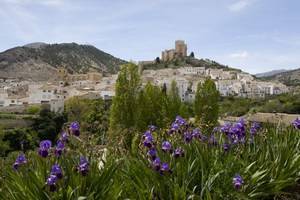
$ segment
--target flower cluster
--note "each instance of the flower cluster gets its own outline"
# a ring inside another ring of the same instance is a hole
[[[229,143],[225,145],[224,150],[228,150],[229,148],[228,144],[229,145],[234,144],[243,143],[245,142],[246,132],[246,125],[244,119],[240,119],[239,121],[233,124],[227,123],[222,126],[221,126],[219,130],[224,134],[226,135],[229,142]]]
[[[27,160],[24,154],[20,154],[17,158],[14,164],[13,163],[13,167],[16,171],[19,167],[20,166],[27,163]]]
[[[158,150],[161,150],[161,152],[167,154],[176,159],[185,156],[185,150],[181,147],[177,147],[172,145],[171,140],[163,140],[160,147],[156,147],[159,142],[155,141],[153,134],[157,128],[154,126],[149,126],[149,129],[143,134],[141,143],[146,149],[146,154],[151,164],[152,168],[156,171],[160,172],[162,175],[167,174],[172,172],[171,167],[170,169],[170,164],[166,162],[162,162],[158,154]],[[190,143],[193,139],[204,140],[208,139],[203,135],[202,136],[200,129],[192,129],[188,124],[184,118],[177,116],[175,120],[171,125],[169,130],[167,132],[167,136],[173,137],[177,138],[179,135],[179,139],[181,136],[184,143]]]
[[[58,165],[60,164],[54,164],[51,169],[49,176],[46,179],[46,184],[52,192],[57,190],[57,184],[58,180],[63,178],[62,168]],[[69,133],[67,132],[62,132],[59,138],[55,147],[53,147],[53,151],[55,156],[60,157],[65,151],[65,146],[66,144],[69,140]],[[49,140],[44,140],[40,142],[39,146],[38,153],[41,157],[45,158],[51,155],[52,146],[52,142]],[[85,157],[80,157],[80,159],[79,163],[76,167],[76,171],[78,171],[81,175],[85,176],[88,174],[89,170],[89,163]],[[80,135],[80,127],[78,122],[72,122],[69,128],[71,134],[77,137]],[[27,163],[27,160],[24,154],[20,154],[13,165],[13,167],[16,171],[18,169],[20,165]],[[151,127],[151,131],[155,129],[155,127]]]
[[[50,190],[51,191],[55,191],[57,189],[56,185],[58,180],[61,179],[62,179],[63,175],[61,167],[57,164],[54,164],[51,169],[50,175],[49,176],[46,181],[46,185],[48,185]]]
[[[162,174],[170,173],[172,171],[171,170],[168,163],[162,163],[159,157],[157,152],[156,145],[153,135],[153,133],[156,129],[156,127],[154,126],[149,126],[149,129],[143,134],[142,138],[142,142],[143,146],[147,149],[146,154],[151,164],[152,168],[156,171],[160,172]],[[165,152],[172,152],[172,146],[170,142],[168,141],[163,141],[161,149]]]
[[[295,119],[292,123],[292,124],[296,129],[300,129],[300,118]]]

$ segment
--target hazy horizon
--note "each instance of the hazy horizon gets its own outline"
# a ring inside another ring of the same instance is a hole
[[[160,55],[162,50],[172,48],[176,39],[184,39],[188,45],[188,52],[193,51],[198,58],[207,58],[232,67],[239,68],[252,74],[281,69],[294,69],[300,67],[300,27],[296,26],[300,23],[300,15],[298,11],[300,2],[295,0],[279,0],[275,2],[270,0],[226,0],[220,1],[214,0],[210,1],[194,0],[158,0],[149,2],[145,0],[133,0],[125,1],[117,0],[113,2],[105,0],[101,1],[92,0],[88,2],[81,0],[0,0],[1,4],[0,11],[0,24],[2,28],[0,35],[0,51],[34,42],[57,43],[64,43],[75,42],[81,44],[90,44],[117,57],[127,60],[151,60]]]

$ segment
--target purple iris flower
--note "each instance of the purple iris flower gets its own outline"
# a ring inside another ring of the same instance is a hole
[[[171,170],[168,163],[162,163],[160,170],[160,173],[163,174],[171,172]]]
[[[55,150],[55,155],[59,157],[60,156],[61,156],[64,150],[65,145],[64,144],[61,140],[58,140],[57,143]]]
[[[156,157],[152,163],[153,168],[157,171],[159,171],[159,170],[161,166],[161,162],[160,158],[157,157],[157,159]]]
[[[68,142],[68,137],[69,137],[67,133],[65,131],[61,133],[60,140],[63,142]]]
[[[179,147],[178,149],[177,147],[173,153],[173,156],[176,158],[180,157],[184,157],[184,150],[183,149]]]
[[[186,125],[186,121],[180,116],[177,116],[175,120],[175,123],[177,123],[181,126]]]
[[[170,133],[172,133],[179,130],[180,127],[178,123],[174,122],[171,124],[171,128]]]
[[[50,188],[50,191],[53,192],[56,190],[56,185],[57,179],[58,179],[56,175],[49,174],[51,175],[47,178],[46,183]]]
[[[244,182],[242,177],[238,174],[236,174],[233,178],[233,184],[236,190],[237,188],[237,190],[241,189],[242,185],[243,187]]]
[[[17,158],[14,164],[13,163],[13,167],[16,171],[17,170],[19,166],[27,163],[27,160],[24,154],[20,154]]]
[[[154,140],[152,135],[150,134],[146,134],[148,135],[144,137],[143,145],[146,147],[151,148],[153,146]]]
[[[149,130],[147,130],[143,135],[143,137],[151,136],[152,137],[151,131]]]
[[[153,132],[158,128],[156,126],[152,125],[151,125],[148,127],[151,132]]]
[[[220,131],[226,135],[228,135],[230,133],[231,125],[230,123],[228,123],[224,124],[222,127],[221,125]]]
[[[292,123],[292,124],[295,128],[300,129],[300,118],[295,119]]]
[[[148,150],[147,155],[152,159],[150,160],[154,160],[156,158],[157,154],[157,153],[156,149],[152,148],[153,149]]]
[[[232,142],[233,143],[237,143],[242,142],[242,144],[245,140],[246,132],[246,125],[243,119],[240,119],[237,123],[233,124],[230,128],[228,136]]]
[[[197,128],[193,130],[192,133],[192,137],[195,138],[200,138],[201,134],[201,132],[199,128]]]
[[[192,134],[189,132],[185,132],[184,135],[184,141],[187,143],[191,142],[193,138]]]
[[[227,152],[230,150],[230,145],[226,143],[224,143],[223,146],[224,151]]]
[[[77,166],[77,170],[80,174],[81,172],[81,175],[86,176],[89,170],[89,163],[85,157],[81,156],[80,159],[79,165]]]
[[[39,155],[43,157],[47,157],[49,153],[49,149],[51,148],[52,144],[53,143],[49,140],[44,140],[40,142],[39,152],[38,150]]]
[[[73,122],[70,124],[70,128],[69,128],[72,134],[78,137],[80,134],[80,126],[78,122]]]
[[[172,146],[170,142],[166,141],[165,140],[162,144],[162,150],[165,152],[170,152],[172,148]]]
[[[256,134],[259,130],[261,128],[260,123],[256,122],[254,122],[251,126],[250,130],[250,134],[253,136],[256,135]]]
[[[61,179],[63,176],[61,168],[58,164],[54,164],[51,169],[50,175],[54,175],[59,179]]]

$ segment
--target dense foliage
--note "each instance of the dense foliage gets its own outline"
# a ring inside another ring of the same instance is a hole
[[[79,97],[73,97],[65,102],[65,114],[69,121],[77,121],[81,124],[81,128],[83,132],[94,139],[96,144],[102,144],[106,143],[106,135],[108,131],[109,125],[109,114],[111,101],[105,101],[102,99],[83,99]]]
[[[266,97],[265,99],[252,99],[233,97],[221,97],[221,100],[219,101],[220,107],[220,114],[223,115],[236,116],[240,116],[253,112],[281,113],[298,114],[300,113],[300,94],[283,94],[279,95]]]
[[[194,107],[196,120],[200,122],[203,125],[207,125],[205,126],[211,127],[215,126],[218,122],[219,112],[219,107],[218,103],[219,99],[219,93],[213,80],[209,79],[207,79],[203,84],[201,83],[198,84],[196,93],[195,98]]]
[[[92,150],[87,142],[80,139],[80,131],[78,122],[71,123],[65,131],[61,134],[56,146],[52,145],[50,141],[42,141],[37,152],[12,154],[2,163],[0,183],[0,199],[134,199],[265,199],[277,196],[284,195],[296,198],[283,190],[296,184],[300,176],[300,119],[294,122],[294,127],[261,127],[258,123],[248,124],[241,119],[236,123],[217,127],[213,133],[204,133],[179,116],[167,129],[162,129],[152,126],[144,133],[139,135],[139,139],[131,149],[132,153],[126,155],[114,154],[105,151],[99,152]]]

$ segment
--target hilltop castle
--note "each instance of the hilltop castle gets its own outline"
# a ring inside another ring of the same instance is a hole
[[[177,58],[182,58],[187,56],[187,46],[183,40],[178,40],[176,41],[175,42],[175,49],[171,49],[163,51],[162,53],[161,60],[164,61],[169,61],[173,60]]]

